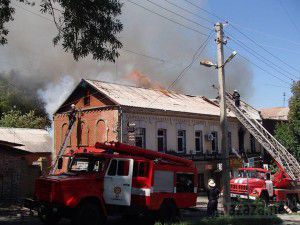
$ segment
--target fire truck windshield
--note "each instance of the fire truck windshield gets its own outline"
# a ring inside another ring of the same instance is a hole
[[[266,179],[266,173],[262,172],[254,171],[256,170],[252,171],[250,171],[242,170],[238,172],[238,174],[237,178],[251,178]]]
[[[101,158],[96,158],[78,157],[74,157],[71,161],[68,168],[68,172],[99,172],[103,171],[105,159]]]

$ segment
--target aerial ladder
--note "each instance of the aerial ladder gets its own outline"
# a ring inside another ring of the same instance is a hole
[[[59,160],[61,159],[66,149],[68,141],[70,138],[73,130],[75,126],[76,118],[76,114],[77,112],[75,108],[75,105],[71,105],[72,109],[68,116],[69,116],[69,123],[67,131],[61,146],[58,152],[55,160],[52,166],[51,167],[49,174],[55,174],[55,172],[56,172]]]
[[[254,137],[271,156],[275,161],[280,168],[293,180],[300,180],[300,167],[299,163],[293,155],[289,153],[287,149],[278,141],[263,127],[261,123],[251,116],[247,109],[247,104],[243,102],[238,108],[235,104],[235,101],[233,97],[230,93],[226,92],[225,96],[226,100],[226,104],[229,109],[234,113],[237,118],[243,125]]]

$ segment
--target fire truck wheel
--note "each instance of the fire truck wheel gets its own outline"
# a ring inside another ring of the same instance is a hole
[[[180,213],[176,205],[173,200],[165,200],[162,204],[159,210],[158,215],[158,220],[163,223],[178,222]]]
[[[59,220],[60,222],[61,217],[57,215],[52,213],[51,209],[45,208],[41,208],[38,213],[38,215],[42,222],[47,225],[53,225],[58,224]]]
[[[87,225],[85,224],[92,225],[98,225],[103,224],[103,219],[101,214],[100,209],[96,204],[87,202],[87,203],[82,204],[79,208],[78,211],[72,221],[74,225]]]

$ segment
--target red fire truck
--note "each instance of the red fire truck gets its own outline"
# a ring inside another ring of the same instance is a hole
[[[124,215],[139,215],[143,214],[155,216],[155,218],[165,221],[174,219],[179,216],[179,209],[184,208],[192,207],[196,205],[197,192],[197,172],[192,161],[186,159],[116,142],[111,142],[107,143],[96,143],[95,147],[79,148],[69,156],[68,168],[66,172],[59,174],[42,177],[36,180],[35,193],[36,199],[33,205],[37,206],[40,217],[45,223],[54,224],[59,221],[61,217],[71,218],[75,224],[99,224],[105,221],[108,216],[113,214]],[[61,168],[62,162],[60,158],[57,168]]]
[[[232,178],[230,182],[231,197],[235,202],[238,198],[241,199],[248,199],[252,200],[261,199],[265,205],[276,202],[283,206],[285,205],[289,209],[293,211],[297,210],[297,203],[299,203],[300,197],[300,182],[290,179],[288,175],[281,169],[273,175],[271,175],[271,172],[265,169],[259,168],[240,168],[236,177]]]
[[[239,198],[250,199],[254,200],[260,198],[266,205],[270,202],[275,202],[282,203],[287,211],[295,210],[298,202],[300,201],[300,165],[296,158],[277,140],[263,126],[253,115],[255,114],[253,108],[244,102],[239,100],[240,102],[239,106],[237,106],[231,94],[226,93],[226,102],[229,109],[235,114],[237,118],[249,132],[261,145],[269,154],[276,164],[279,171],[273,175],[267,170],[260,168],[240,168],[237,176],[231,179],[230,186],[231,197],[234,199]]]

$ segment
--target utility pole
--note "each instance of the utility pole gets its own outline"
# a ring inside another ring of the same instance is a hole
[[[283,94],[283,107],[285,107],[286,95],[285,91]]]
[[[222,136],[221,144],[222,152],[222,173],[223,195],[223,205],[225,214],[229,216],[230,208],[230,184],[229,155],[229,151],[227,143],[228,134],[228,130],[225,94],[226,93],[225,82],[225,75],[224,68],[227,63],[229,63],[234,57],[238,53],[234,50],[224,63],[224,54],[223,45],[227,43],[223,38],[223,24],[218,22],[215,26],[215,30],[217,34],[216,43],[217,41],[217,65],[209,60],[204,60],[200,61],[200,64],[207,67],[213,67],[218,70],[219,90],[220,104],[219,102],[220,110],[220,124]]]
[[[228,215],[230,208],[230,186],[229,163],[229,155],[227,142],[228,134],[228,127],[227,118],[225,94],[225,82],[224,59],[224,51],[223,46],[224,42],[223,35],[223,23],[216,23],[215,28],[217,35],[217,40],[216,38],[217,46],[217,59],[218,77],[219,85],[220,107],[220,122],[222,137],[221,141],[222,159],[222,173],[223,195],[223,205],[225,214]]]

